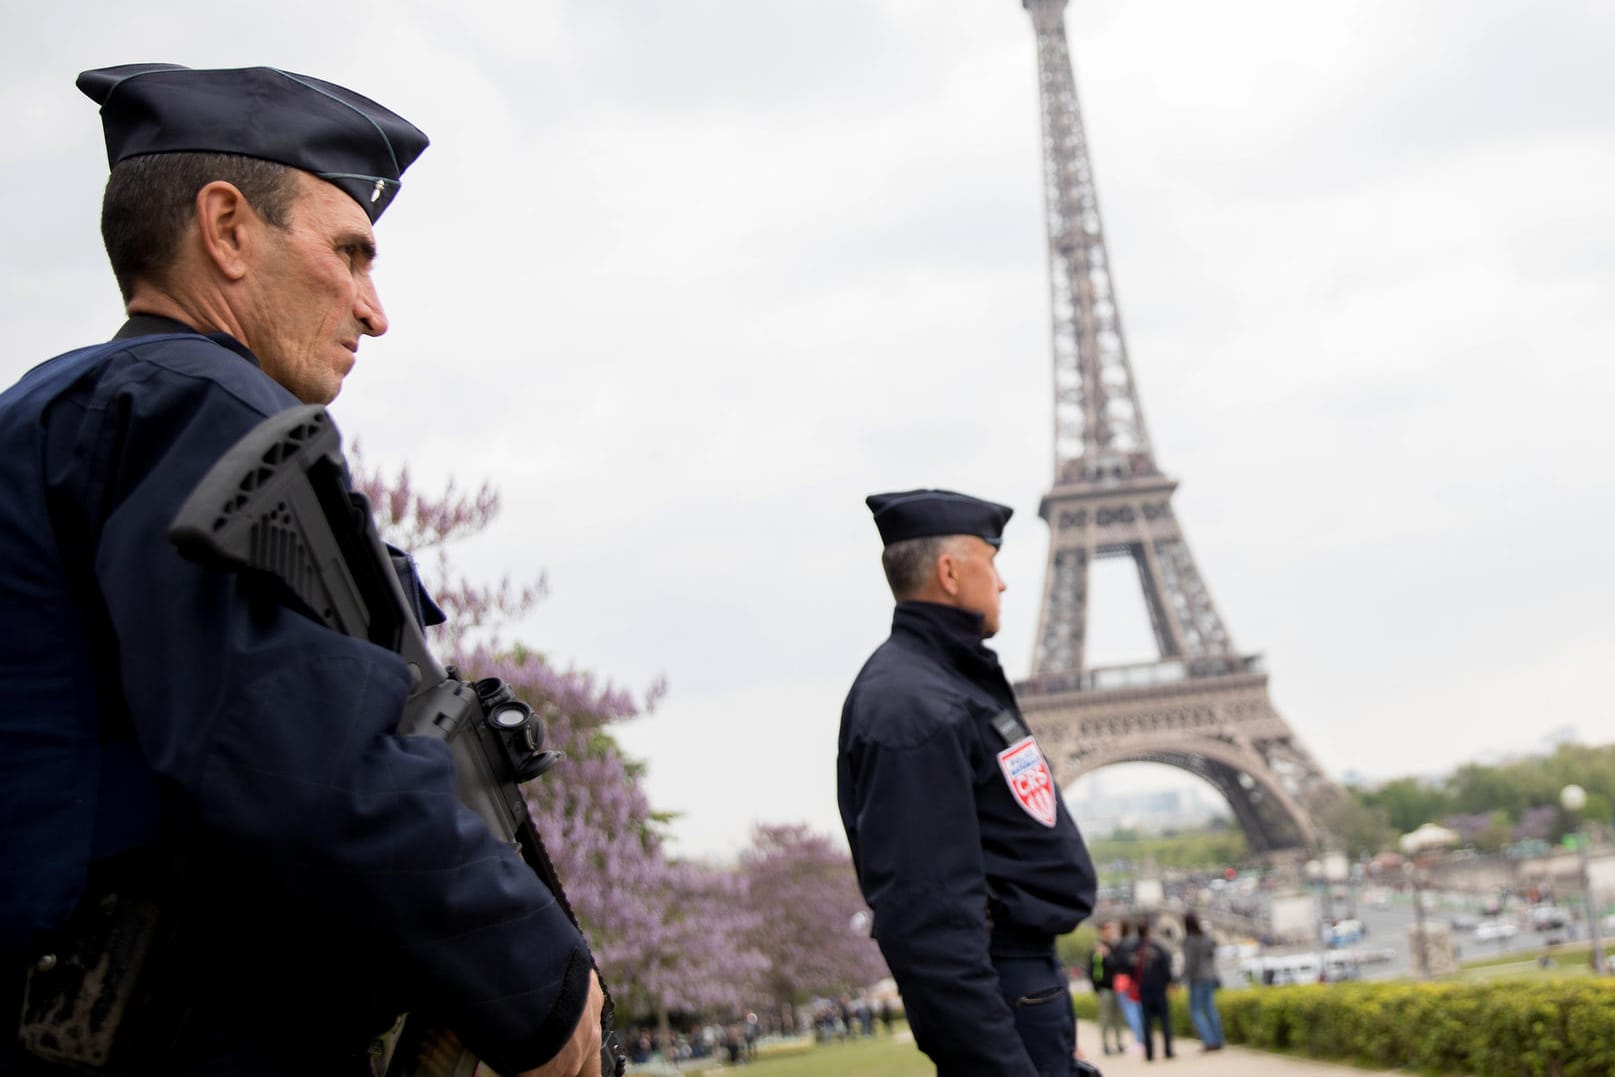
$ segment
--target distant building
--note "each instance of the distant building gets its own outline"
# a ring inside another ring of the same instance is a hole
[[[1194,786],[1123,794],[1105,794],[1095,785],[1089,787],[1086,796],[1079,800],[1068,800],[1068,804],[1086,835],[1101,838],[1119,829],[1147,832],[1200,829],[1219,819],[1231,818],[1225,803],[1204,794]]]

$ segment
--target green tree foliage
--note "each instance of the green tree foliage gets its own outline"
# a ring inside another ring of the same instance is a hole
[[[1089,840],[1090,852],[1096,864],[1136,864],[1148,861],[1164,868],[1197,869],[1213,870],[1240,863],[1249,856],[1249,848],[1242,832],[1218,829],[1176,832],[1153,837],[1140,836],[1136,831],[1118,829],[1108,838]]]
[[[1506,842],[1499,813],[1510,821],[1521,820],[1531,808],[1558,807],[1560,791],[1568,784],[1580,784],[1588,793],[1581,821],[1609,826],[1615,808],[1609,791],[1615,790],[1615,744],[1593,747],[1569,743],[1559,745],[1553,753],[1499,764],[1465,764],[1443,779],[1399,778],[1368,789],[1350,790],[1360,806],[1382,813],[1396,834],[1408,833],[1427,822],[1439,823],[1455,815],[1491,815],[1493,821],[1477,844],[1501,848]],[[1578,824],[1559,812],[1554,840]]]
[[[1347,795],[1327,797],[1312,806],[1313,814],[1325,832],[1333,837],[1348,856],[1355,858],[1371,856],[1388,847],[1393,843],[1396,836],[1385,808],[1367,802],[1359,791],[1349,789]]]
[[[1514,821],[1506,811],[1493,811],[1486,829],[1475,838],[1475,845],[1481,852],[1494,853],[1501,851],[1510,843]]]
[[[1457,812],[1467,814],[1477,814],[1499,810],[1516,817],[1530,807],[1545,803],[1553,803],[1559,790],[1534,790],[1538,768],[1517,764],[1506,768],[1474,764],[1466,764],[1459,767],[1445,784]]]
[[[1357,794],[1364,806],[1382,810],[1396,833],[1408,833],[1427,822],[1434,822],[1455,812],[1452,798],[1440,784],[1409,777],[1396,779]]]

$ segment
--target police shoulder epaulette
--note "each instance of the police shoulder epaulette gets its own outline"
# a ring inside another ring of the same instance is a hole
[[[1013,745],[1024,739],[1028,732],[1011,710],[1006,709],[1001,711],[991,719],[991,725],[1004,741],[1005,745]]]

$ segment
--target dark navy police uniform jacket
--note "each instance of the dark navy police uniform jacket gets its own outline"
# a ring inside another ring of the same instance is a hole
[[[982,643],[978,614],[929,603],[904,601],[896,606],[892,635],[870,658],[854,682],[843,710],[838,759],[838,802],[862,890],[874,913],[874,933],[898,983],[915,1038],[943,1075],[1035,1077],[1040,1072],[1068,1072],[1071,1047],[1053,1063],[1037,1056],[1031,1024],[1046,1019],[1071,1027],[1064,974],[1053,955],[1053,938],[1073,929],[1094,907],[1095,875],[1086,847],[1023,721],[995,654]]]
[[[401,659],[369,643],[344,637],[276,604],[238,576],[201,569],[177,555],[166,535],[176,511],[205,471],[259,420],[297,403],[228,335],[203,336],[161,319],[136,318],[117,339],[44,362],[0,397],[0,886],[0,1003],[15,1016],[23,963],[61,927],[83,892],[90,866],[157,842],[184,846],[197,868],[181,959],[192,1017],[172,1072],[218,1064],[211,1072],[334,1073],[405,1007],[440,1016],[483,1058],[507,1073],[549,1057],[571,1033],[586,998],[590,960],[584,941],[534,874],[457,800],[449,751],[433,740],[395,736],[409,681]],[[0,1037],[0,1073],[16,1064],[10,1035]]]

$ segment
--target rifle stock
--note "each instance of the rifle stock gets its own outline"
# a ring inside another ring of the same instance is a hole
[[[169,537],[184,556],[201,564],[250,574],[273,583],[292,607],[338,632],[375,643],[399,654],[409,667],[412,685],[398,731],[443,740],[452,752],[460,801],[479,815],[500,840],[516,847],[576,925],[577,921],[517,785],[538,776],[559,760],[559,753],[542,751],[543,722],[499,681],[465,682],[433,656],[363,497],[349,491],[339,434],[324,406],[310,405],[290,409],[264,420],[227,452],[200,481],[172,523]],[[478,1062],[448,1029],[406,1020],[393,1046],[388,1077],[470,1077]],[[602,1013],[602,1074],[622,1076],[627,1060],[616,1038],[609,992]]]

